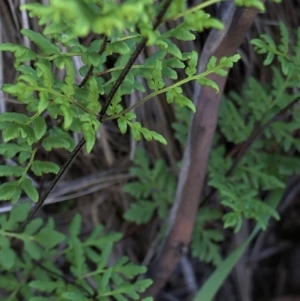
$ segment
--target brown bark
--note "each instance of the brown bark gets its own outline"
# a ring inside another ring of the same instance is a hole
[[[195,87],[194,100],[196,104],[197,110],[192,119],[178,184],[175,201],[169,217],[168,228],[166,235],[156,258],[150,267],[147,277],[153,278],[154,283],[150,286],[143,296],[155,296],[164,285],[168,278],[175,268],[182,255],[187,251],[193,229],[201,194],[211,147],[211,145],[217,122],[219,106],[222,94],[226,81],[226,77],[221,77],[212,73],[208,77],[216,82],[221,90],[218,94],[210,87]],[[198,69],[200,72],[204,70],[210,57],[214,55],[219,59],[225,56],[230,56],[236,53],[248,30],[252,24],[257,12],[255,9],[236,8],[233,4],[229,5],[225,4],[225,10],[221,12],[226,27],[224,31],[212,31],[207,40],[201,56]],[[224,9],[223,5],[220,9]]]

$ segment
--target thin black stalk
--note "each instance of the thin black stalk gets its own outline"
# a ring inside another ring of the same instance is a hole
[[[91,76],[94,69],[94,66],[91,65],[86,75],[83,79],[79,85],[80,88],[82,88],[86,83]],[[107,42],[107,38],[106,34],[103,38],[103,41],[100,49],[98,53],[99,55],[103,54],[106,48]]]
[[[22,223],[17,232],[22,232],[27,224],[28,224],[40,208],[41,208],[45,201],[48,196],[54,188],[57,183],[68,168],[85,143],[85,140],[82,138],[73,151],[72,151],[67,160],[64,164],[60,169],[58,173],[53,180],[50,185],[45,192],[39,199],[37,203],[35,205],[32,210],[29,214],[26,220]]]
[[[61,178],[86,142],[82,138],[70,155],[65,163],[61,168],[59,172],[55,177],[46,191],[38,201],[28,216],[24,223],[22,223],[17,232],[21,232],[32,219],[40,208],[41,208],[45,201],[48,196],[54,188],[57,183]],[[98,119],[101,123],[105,115],[106,111],[114,96],[130,70],[136,59],[141,52],[144,48],[146,44],[146,39],[143,40],[137,47],[135,51],[132,55],[129,61],[124,68],[121,73],[117,80],[114,84],[98,116]],[[159,13],[153,26],[154,30],[158,28],[159,24],[162,22],[164,14],[165,14],[172,1],[173,0],[166,0]],[[107,40],[102,45],[101,49],[105,50]],[[92,70],[89,75],[88,71],[88,77],[91,76]],[[81,82],[82,86],[85,84]],[[87,77],[86,81],[89,79]]]
[[[121,85],[129,71],[139,55],[145,47],[147,40],[148,39],[144,38],[137,47],[130,59],[122,71],[119,77],[112,88],[106,100],[106,101],[102,107],[100,112],[98,116],[98,120],[101,122],[103,121],[106,111],[117,91]],[[163,17],[166,12],[172,1],[173,0],[167,0],[160,11],[153,26],[153,29],[156,30],[161,22],[162,22]]]

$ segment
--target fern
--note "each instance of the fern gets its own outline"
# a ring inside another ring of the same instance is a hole
[[[224,237],[223,233],[218,230],[209,227],[208,225],[216,220],[222,219],[222,213],[217,210],[206,207],[202,210],[197,213],[197,218],[194,229],[191,244],[191,249],[192,255],[202,261],[216,265],[217,265],[221,262],[220,249],[219,243],[223,241]]]
[[[18,224],[25,220],[30,209],[29,203],[24,203],[14,207],[7,221],[3,214],[0,220],[1,229],[0,252],[0,285],[9,295],[12,301],[16,299],[12,296],[20,295],[29,300],[51,300],[56,297],[62,300],[89,300],[93,296],[99,300],[109,300],[110,295],[119,300],[124,300],[128,297],[135,299],[151,284],[151,280],[138,280],[133,283],[129,282],[136,276],[145,272],[146,268],[129,262],[127,257],[122,257],[112,266],[107,265],[113,246],[122,237],[119,233],[103,234],[104,227],[100,225],[84,240],[80,239],[81,217],[76,215],[70,225],[68,238],[54,229],[54,222],[51,218],[44,226],[41,219],[33,219],[26,227],[23,233],[17,234],[12,232],[18,228]],[[68,263],[68,281],[63,275],[57,260],[57,245],[61,245],[59,256],[63,257]],[[23,243],[22,259],[18,257],[12,247],[10,238],[20,239]],[[22,270],[25,277],[21,283],[12,272],[12,267]],[[93,279],[97,286],[97,290],[92,290],[86,279]],[[43,297],[35,297],[36,294],[42,294]],[[95,268],[91,270],[91,262]]]
[[[130,169],[130,173],[136,177],[137,177],[137,181],[129,183],[124,186],[123,190],[137,199],[124,214],[124,218],[138,224],[148,223],[157,211],[159,217],[163,219],[167,217],[169,205],[173,202],[176,184],[176,177],[168,169],[164,161],[159,159],[154,165],[152,169],[150,169],[150,162],[145,153],[141,148],[137,148],[135,160],[134,159],[135,166]]]
[[[210,185],[218,189],[223,204],[234,210],[224,216],[225,226],[234,226],[237,232],[242,222],[241,212],[247,218],[255,218],[263,229],[267,226],[262,223],[261,216],[267,213],[278,219],[279,215],[259,200],[259,191],[266,191],[284,187],[288,175],[293,174],[295,170],[292,165],[299,166],[299,160],[296,155],[299,150],[299,139],[293,135],[295,130],[299,128],[299,121],[297,117],[297,108],[286,112],[290,117],[289,121],[284,122],[275,120],[264,130],[261,138],[257,140],[243,158],[233,176],[226,178],[225,174],[229,169],[228,162],[225,167],[221,162],[221,158],[214,157],[211,162],[219,162],[218,166],[214,163],[210,164],[209,171],[211,178]],[[221,107],[219,126],[227,141],[237,144],[247,140],[255,129],[264,127],[269,120],[280,114],[281,110],[296,102],[299,97],[299,93],[289,94],[289,88],[294,87],[297,81],[298,75],[295,71],[300,66],[298,58],[298,46],[294,46],[294,53],[288,52],[287,33],[285,27],[281,22],[280,26],[281,34],[281,41],[279,47],[268,38],[262,36],[262,45],[255,39],[253,43],[261,53],[272,53],[277,56],[281,63],[281,71],[273,67],[273,80],[269,86],[263,86],[254,79],[250,79],[241,96],[232,93],[229,98],[225,98]],[[289,60],[294,62],[287,73],[286,64]],[[224,173],[220,176],[220,163],[224,166]],[[279,59],[288,55],[288,60]],[[219,152],[219,156],[225,156],[224,152]],[[285,164],[288,160],[290,163],[288,168]],[[268,40],[268,47],[263,42]],[[229,120],[236,120],[229,124]],[[276,143],[276,148],[271,147]]]
[[[290,72],[288,71],[295,65],[290,63],[289,50],[289,34],[284,24],[280,21],[279,26],[281,39],[280,37],[280,44],[276,46],[276,44],[271,37],[265,34],[260,35],[260,39],[253,39],[250,43],[254,45],[257,52],[262,54],[267,53],[267,56],[264,61],[264,65],[270,65],[276,55],[278,59],[281,64],[283,74],[286,75]]]
[[[208,171],[210,179],[208,184],[217,190],[222,205],[226,207],[228,211],[223,217],[225,227],[233,227],[235,232],[239,231],[244,219],[255,219],[262,229],[266,229],[265,215],[279,219],[278,213],[261,199],[262,192],[270,191],[283,188],[288,176],[298,171],[300,162],[298,157],[299,147],[299,140],[295,132],[299,127],[298,106],[296,102],[299,97],[299,92],[291,94],[289,89],[299,87],[299,68],[300,64],[299,57],[299,28],[297,32],[298,40],[294,46],[290,45],[287,31],[284,25],[280,23],[281,38],[279,46],[268,36],[262,35],[260,40],[253,40],[252,43],[259,53],[267,53],[266,65],[270,64],[273,59],[278,58],[282,68],[272,67],[273,77],[271,85],[262,85],[251,77],[240,95],[234,92],[230,93],[228,97],[223,97],[218,125],[221,133],[216,134],[213,149],[211,153]],[[224,138],[238,147],[242,147],[244,142],[248,141],[253,133],[264,126],[284,109],[292,104],[296,104],[284,113],[289,115],[288,121],[275,120],[262,131],[261,138],[256,140],[238,165],[232,176],[227,175],[235,159],[227,157],[227,152],[222,142]],[[220,259],[215,244],[211,251],[215,259],[210,258],[205,252],[212,246],[211,242],[200,240],[205,231],[201,228],[195,228],[191,247],[193,254],[203,260],[208,259],[216,264]],[[176,112],[177,121],[173,126],[177,138],[181,143],[185,142],[191,114],[186,110],[178,108]]]
[[[115,1],[52,1],[50,5],[29,2],[20,8],[28,11],[31,17],[37,17],[44,30],[42,34],[28,29],[22,29],[20,33],[33,43],[33,50],[21,45],[6,43],[0,45],[0,51],[11,51],[15,57],[14,65],[19,74],[15,83],[3,85],[2,90],[25,105],[26,113],[8,112],[0,115],[0,128],[3,140],[0,144],[0,153],[5,158],[19,162],[17,166],[0,166],[0,200],[15,203],[24,195],[41,207],[43,200],[31,179],[39,180],[44,174],[58,174],[53,183],[58,180],[64,171],[54,162],[40,160],[39,151],[48,152],[63,148],[71,153],[67,167],[85,141],[86,152],[90,153],[95,145],[96,134],[102,122],[115,119],[121,134],[126,134],[129,128],[135,140],[155,140],[167,145],[165,137],[141,125],[133,109],[160,94],[165,94],[167,103],[175,103],[177,112],[184,124],[174,126],[182,143],[191,112],[195,111],[194,103],[183,94],[182,86],[192,80],[219,91],[217,84],[208,78],[209,73],[225,76],[229,70],[240,58],[239,54],[222,58],[218,63],[215,57],[211,58],[204,73],[197,75],[198,55],[195,51],[183,53],[174,41],[187,41],[195,39],[196,33],[208,28],[223,29],[223,24],[209,15],[203,9],[213,2],[207,1],[189,9],[185,9],[185,1],[180,0],[172,1],[171,7],[159,21],[179,21],[175,28],[162,32],[155,22],[161,7],[151,0],[125,1],[121,5]],[[0,215],[0,287],[5,291],[7,300],[25,299],[30,301],[53,300],[140,300],[140,295],[151,283],[150,279],[136,280],[136,276],[145,273],[146,268],[132,263],[125,257],[121,257],[113,264],[108,264],[114,245],[122,238],[120,233],[104,233],[104,227],[100,225],[84,239],[80,236],[81,217],[76,215],[70,225],[68,233],[61,233],[55,229],[54,220],[28,219],[31,203],[16,204],[9,215]],[[248,155],[249,165],[243,162],[233,177],[228,180],[224,177],[232,162],[224,159],[224,148],[215,147],[209,171],[211,185],[218,189],[222,203],[230,211],[223,216],[225,227],[231,226],[238,230],[244,217],[255,219],[265,228],[263,216],[268,214],[278,218],[277,213],[259,199],[260,190],[282,187],[287,174],[295,167],[296,161],[284,154],[299,148],[299,140],[288,138],[300,121],[295,113],[290,125],[284,126],[274,124],[265,134],[269,142],[257,141],[256,149]],[[263,125],[270,116],[292,100],[285,91],[294,84],[299,68],[299,42],[292,51],[288,46],[287,32],[281,24],[281,44],[277,47],[269,38],[263,37],[254,43],[259,51],[268,55],[266,64],[272,61],[272,54],[281,62],[283,75],[274,69],[274,84],[263,95],[277,95],[274,99],[269,97],[266,106],[261,104],[255,99],[242,109],[238,98],[222,108],[220,121],[221,131],[227,140],[237,144],[244,141],[258,121]],[[157,213],[160,219],[164,220],[174,199],[176,179],[164,161],[160,160],[151,165],[145,153],[138,148],[131,173],[136,177],[135,181],[125,185],[124,190],[136,199],[123,216],[128,220],[139,224],[149,222]],[[206,224],[222,217],[215,210],[205,209],[199,216],[192,246],[193,255],[200,259],[217,264],[220,260],[218,244],[224,238],[220,232],[206,228]],[[159,51],[148,57],[141,65],[131,65],[143,44],[156,46]],[[136,90],[148,93],[133,106],[126,109],[124,98]],[[272,169],[271,156],[286,163],[269,177],[267,171]],[[98,38],[88,46],[82,45],[79,39],[93,32]],[[264,8],[260,0],[234,1],[242,5]],[[270,153],[270,144],[274,142],[284,145],[275,155]],[[77,132],[85,139],[76,146],[72,136]],[[73,57],[80,57],[84,67],[76,70]],[[239,128],[232,128],[222,114],[234,119]],[[75,76],[77,71],[83,78],[81,83],[76,83]],[[63,78],[55,76],[55,69],[62,70]],[[181,68],[183,76],[178,80],[178,72]],[[253,81],[253,89],[260,86]],[[148,87],[140,84],[142,78]],[[213,161],[219,164],[217,172]],[[289,77],[282,82],[288,72]],[[106,95],[111,96],[106,103]],[[244,202],[238,202],[242,196]],[[125,77],[120,79],[125,70]]]

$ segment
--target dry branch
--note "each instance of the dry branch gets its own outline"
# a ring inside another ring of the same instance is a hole
[[[195,88],[194,101],[197,105],[197,111],[192,118],[187,144],[185,151],[176,194],[176,198],[172,209],[170,215],[167,232],[161,247],[155,260],[149,269],[148,277],[152,278],[154,282],[150,288],[145,292],[145,296],[155,296],[163,286],[179,261],[182,255],[187,251],[193,229],[201,194],[211,147],[211,145],[217,122],[219,106],[222,94],[227,78],[211,74],[209,78],[217,83],[220,89],[219,95],[210,87]],[[211,56],[215,56],[219,59],[225,56],[230,56],[236,53],[237,49],[241,44],[257,13],[255,9],[236,8],[232,3],[228,5],[229,4],[220,5],[222,20],[225,24],[225,30],[221,32],[215,30],[211,32],[207,40],[199,62],[199,71],[203,70]]]

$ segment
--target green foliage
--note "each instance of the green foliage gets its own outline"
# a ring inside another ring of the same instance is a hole
[[[211,179],[209,184],[217,189],[221,198],[221,202],[233,211],[224,215],[225,227],[233,226],[237,232],[242,223],[243,217],[255,219],[264,230],[267,225],[263,222],[262,215],[269,214],[278,220],[278,214],[266,204],[260,200],[260,192],[283,188],[288,176],[294,173],[299,167],[300,162],[297,153],[299,149],[299,138],[293,134],[300,126],[297,106],[285,112],[290,116],[288,121],[274,120],[262,133],[245,155],[232,176],[228,178],[226,174],[231,164],[230,159],[222,159],[225,155],[225,150],[218,146],[212,154],[209,172]],[[281,110],[299,98],[299,92],[291,94],[289,89],[299,86],[298,73],[300,63],[299,56],[300,50],[299,43],[293,47],[294,52],[289,51],[288,42],[289,38],[285,27],[281,22],[280,26],[281,36],[280,46],[268,47],[268,56],[272,53],[277,57],[281,64],[281,70],[273,67],[273,79],[270,85],[263,86],[254,79],[250,79],[244,89],[242,96],[232,92],[228,98],[224,98],[220,112],[219,127],[225,138],[240,147],[249,140],[252,134],[262,128],[273,118],[280,115]],[[272,41],[269,37],[263,36],[261,41]],[[260,48],[259,53],[267,53],[267,48]],[[253,44],[258,48],[259,40],[254,40]],[[288,54],[286,59],[279,59]],[[286,65],[287,62],[293,62],[292,64]]]
[[[124,28],[129,28],[132,33],[135,26],[146,36],[152,38],[154,34],[151,30],[152,19],[156,10],[152,7],[153,0],[131,1],[126,1],[121,5],[115,1],[106,2],[104,1],[77,1],[74,0],[63,3],[57,1],[53,1],[50,6],[46,6],[36,3],[24,4],[21,9],[25,9],[30,11],[30,16],[35,16],[39,17],[41,25],[49,23],[44,32],[47,35],[53,35],[60,38],[64,41],[70,40],[79,36],[84,36],[91,32],[98,34],[104,34],[109,36],[113,34],[121,34]]]
[[[217,265],[221,262],[221,259],[219,247],[219,243],[224,240],[224,234],[217,230],[209,228],[208,223],[211,223],[216,220],[222,219],[223,214],[217,210],[206,207],[202,210],[199,210],[196,221],[191,242],[191,247],[192,255],[202,261],[210,263]]]
[[[167,145],[167,140],[158,133],[144,127],[132,110],[153,97],[164,93],[168,103],[174,103],[179,121],[174,126],[179,142],[184,142],[191,111],[195,113],[195,104],[183,94],[182,85],[195,80],[218,91],[218,86],[206,76],[212,73],[224,76],[241,56],[223,57],[219,62],[212,56],[205,72],[197,75],[198,55],[194,50],[184,54],[177,45],[176,40],[187,41],[195,39],[195,34],[209,28],[223,29],[223,24],[202,10],[209,4],[204,2],[190,9],[185,9],[185,1],[179,0],[173,1],[163,21],[181,21],[175,28],[161,32],[161,28],[152,29],[161,6],[152,0],[104,1],[100,0],[70,1],[52,0],[50,6],[32,2],[24,5],[20,8],[28,10],[31,17],[38,17],[40,25],[44,26],[43,34],[24,28],[20,33],[31,41],[32,50],[24,46],[5,43],[0,45],[0,51],[11,51],[15,57],[14,65],[19,74],[15,83],[3,85],[2,90],[16,99],[26,109],[26,113],[8,112],[0,115],[0,129],[2,133],[0,152],[4,159],[13,159],[17,166],[0,165],[0,201],[18,202],[21,196],[25,195],[35,203],[40,199],[32,178],[37,181],[45,174],[59,174],[59,167],[55,162],[41,161],[38,155],[42,148],[46,153],[62,148],[71,152],[76,148],[72,134],[78,133],[84,138],[87,153],[92,151],[100,124],[101,99],[111,93],[127,63],[132,57],[138,43],[145,37],[147,45],[152,45],[159,49],[142,63],[130,68],[108,107],[105,121],[115,119],[122,135],[129,130],[135,140],[155,140]],[[55,229],[54,221],[50,219],[44,225],[41,219],[32,219],[21,232],[17,231],[27,218],[32,205],[28,203],[14,205],[10,215],[0,215],[0,288],[6,292],[6,300],[27,300],[31,301],[54,300],[140,300],[140,295],[151,283],[150,279],[136,280],[137,276],[145,273],[146,268],[132,263],[125,257],[118,258],[112,265],[110,260],[114,245],[122,238],[118,233],[104,233],[104,227],[100,225],[84,239],[80,236],[81,216],[75,216],[69,228],[69,233],[61,233]],[[224,159],[224,150],[216,146],[209,169],[210,185],[218,189],[222,204],[230,210],[224,217],[225,226],[231,226],[238,230],[244,217],[255,219],[265,228],[265,214],[278,217],[274,209],[259,199],[259,191],[282,187],[286,176],[296,167],[294,158],[285,156],[285,152],[300,148],[298,140],[290,135],[298,125],[299,118],[295,112],[290,125],[275,123],[265,133],[266,143],[258,140],[257,149],[265,151],[263,155],[258,151],[249,152],[246,163],[242,162],[236,174],[227,181],[225,174],[232,162]],[[243,107],[238,97],[221,109],[220,126],[226,140],[236,144],[242,142],[258,121],[263,123],[273,114],[293,99],[286,92],[294,83],[297,72],[294,68],[300,57],[300,41],[294,51],[297,55],[291,56],[285,27],[281,25],[281,45],[277,47],[265,36],[253,43],[261,53],[268,53],[267,65],[273,60],[272,52],[282,64],[283,75],[290,74],[286,81],[279,71],[274,69],[274,82],[269,92],[254,81],[248,92],[250,98],[255,89],[268,99],[258,103],[258,96]],[[124,190],[137,199],[123,215],[127,220],[140,224],[149,222],[156,213],[162,220],[166,219],[175,194],[176,178],[162,159],[152,165],[144,152],[138,148],[131,172],[137,179],[125,185]],[[204,208],[199,214],[193,238],[192,253],[201,260],[218,264],[221,258],[218,251],[218,244],[223,238],[221,233],[206,226],[222,216],[215,209]],[[125,108],[124,97],[137,90],[149,93],[132,107]],[[99,37],[88,46],[82,45],[79,39],[93,32]],[[264,8],[260,0],[235,1],[242,5]],[[271,160],[275,158],[285,161],[275,173]],[[275,154],[270,154],[271,145],[275,142],[284,146]],[[76,71],[73,57],[79,57],[83,63],[83,67]],[[232,127],[225,118],[226,113],[233,119],[237,127]],[[77,72],[86,80],[79,85],[75,79]],[[183,70],[182,77],[178,79],[179,70]],[[145,80],[147,87],[141,85],[141,79]],[[55,73],[58,68],[62,77]],[[105,69],[114,62],[110,70]],[[104,71],[108,76],[102,77]]]
[[[122,134],[126,133],[128,125],[130,128],[131,126],[131,131],[132,135],[135,140],[139,140],[141,139],[141,135],[148,141],[155,140],[161,142],[161,143],[166,145],[168,143],[167,142],[163,136],[159,134],[154,131],[149,130],[141,125],[139,122],[132,122],[133,119],[136,119],[136,114],[133,112],[128,112],[123,116],[117,119],[119,129]]]
[[[241,6],[250,7],[254,7],[261,11],[265,11],[265,6],[263,2],[259,0],[235,0],[236,5]],[[276,3],[280,3],[282,1],[280,0],[271,0]]]
[[[150,279],[131,281],[138,275],[145,272],[146,268],[129,262],[128,258],[124,257],[118,259],[112,267],[108,263],[114,244],[121,239],[121,235],[117,233],[103,234],[104,227],[100,225],[84,240],[80,239],[81,217],[77,214],[73,219],[69,228],[69,233],[67,237],[54,229],[54,220],[50,219],[44,226],[41,219],[35,219],[30,222],[22,233],[14,233],[20,222],[25,220],[30,209],[29,203],[24,203],[14,207],[8,217],[2,215],[0,219],[0,275],[0,287],[7,292],[10,300],[16,300],[16,294],[27,300],[55,300],[52,298],[59,298],[59,300],[109,300],[109,297],[113,297],[117,300],[125,300],[129,297],[135,300],[139,299],[139,293],[143,292],[151,283]],[[17,239],[23,242],[21,257],[17,256],[13,248],[11,238]],[[67,279],[59,268],[60,258],[66,260],[69,266]],[[12,268],[19,270],[24,278],[20,281]],[[88,285],[88,279],[93,281],[98,289],[94,290]],[[59,252],[56,250],[59,245]]]
[[[259,0],[235,0],[235,3],[240,6],[251,7],[255,7],[261,11],[265,11],[265,6],[263,2]]]
[[[300,47],[300,30],[296,31],[297,39],[295,45],[288,44],[289,37],[286,28],[281,22],[280,27],[281,35],[279,47],[273,42],[273,48],[259,48],[260,42],[252,41],[260,53],[272,53],[274,58],[278,58],[282,68],[272,67],[273,76],[272,81],[269,85],[261,85],[255,78],[250,78],[241,93],[231,92],[228,97],[223,97],[218,124],[219,133],[216,134],[208,168],[209,179],[209,185],[217,190],[221,204],[228,210],[222,217],[224,221],[224,227],[233,227],[236,233],[240,228],[244,219],[254,219],[263,230],[267,227],[265,216],[271,216],[279,220],[278,213],[261,198],[262,193],[273,191],[284,188],[288,177],[298,171],[300,167],[299,154],[299,139],[296,132],[299,128],[299,106],[296,102],[299,97],[298,89],[299,85]],[[191,246],[193,254],[204,260],[210,255],[204,252],[214,243],[212,238],[216,234],[217,240],[219,234],[215,232],[208,238],[213,241],[203,241],[206,230],[200,222],[204,220],[208,224],[215,219],[209,217],[209,208],[205,207],[198,212],[197,225],[194,230]],[[186,140],[190,118],[190,111],[178,108],[176,112],[177,121],[173,125],[175,136],[183,145]],[[240,161],[231,177],[227,175],[234,162],[235,158],[227,155],[232,150],[242,150],[251,140],[255,137],[253,144]],[[216,244],[210,253],[216,257],[208,259],[216,263],[220,262]],[[282,110],[294,102],[294,105],[284,112],[285,120],[274,117],[283,115]],[[232,149],[227,150],[224,146],[224,140],[232,144]],[[271,40],[271,37],[262,36],[262,42]],[[284,67],[287,62],[293,62],[288,64],[288,75]],[[288,55],[287,60],[282,59],[283,55]],[[256,133],[262,133],[256,137]],[[291,93],[291,89],[296,92]]]
[[[137,181],[129,183],[124,186],[123,190],[137,199],[137,201],[131,204],[130,208],[124,213],[124,218],[135,223],[140,224],[146,223],[150,221],[156,212],[162,220],[167,217],[169,209],[169,205],[173,202],[176,184],[176,179],[173,173],[168,168],[163,160],[159,160],[154,164],[153,168],[150,168],[150,161],[145,152],[140,148],[136,148],[136,155],[134,160],[135,166],[130,169],[130,173],[136,177],[137,177]]]
[[[290,42],[288,30],[282,22],[279,23],[280,37],[280,43],[278,44],[269,36],[266,34],[261,34],[259,39],[255,39],[250,42],[255,46],[255,50],[259,53],[264,54],[266,52],[267,56],[264,61],[264,65],[270,65],[273,61],[276,56],[281,65],[282,71],[285,76],[296,71],[298,72],[299,60],[300,59],[299,54],[299,45],[296,45],[293,49],[296,55],[290,56],[291,49],[290,48]],[[300,33],[300,29],[298,29],[297,35],[299,39]]]
[[[213,300],[215,296],[226,279],[233,269],[236,264],[258,233],[260,229],[259,225],[256,226],[246,240],[242,243],[234,250],[229,254],[227,258],[223,261],[209,277],[208,279],[200,289],[197,293],[193,300],[194,301],[203,301],[201,300],[209,301]],[[274,211],[281,200],[283,194],[283,190],[279,189],[271,192],[266,201]],[[267,224],[270,215],[264,216],[264,223]]]

